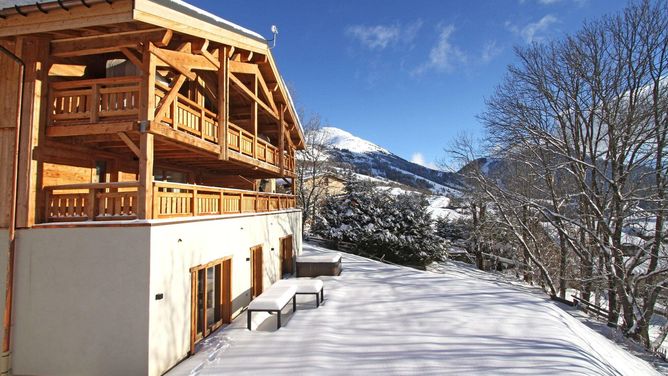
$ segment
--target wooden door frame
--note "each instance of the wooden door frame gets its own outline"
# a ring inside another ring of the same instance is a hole
[[[284,273],[286,263],[285,250],[284,244],[289,238],[290,242],[290,246],[291,254],[289,258],[290,260],[289,267],[287,273],[294,273],[294,253],[293,234],[290,234],[283,237],[279,238],[279,250],[281,261],[281,278]]]
[[[231,322],[232,306],[232,256],[227,256],[216,260],[190,268],[191,278],[191,306],[190,335],[190,354],[195,354],[195,345],[201,340],[205,338],[224,324]],[[221,266],[219,291],[220,295],[220,306],[216,308],[219,310],[221,318],[212,325],[207,327],[207,311],[206,313],[207,300],[206,285],[207,281],[206,270],[217,265]],[[202,338],[197,338],[198,325],[203,324],[197,322],[197,307],[198,273],[204,269],[204,309],[202,320],[205,326],[202,331]]]
[[[259,244],[250,248],[250,280],[251,284],[250,288],[251,296],[251,300],[261,294],[263,290],[263,281],[264,277],[263,266],[263,245]],[[259,258],[259,267],[257,264],[257,258]],[[259,270],[259,279],[256,274]],[[259,254],[259,257],[256,255]]]

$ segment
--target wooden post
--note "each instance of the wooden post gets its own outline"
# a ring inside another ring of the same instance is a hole
[[[171,106],[172,106],[172,126],[174,130],[178,130],[179,125],[178,124],[178,94],[174,99]]]
[[[148,128],[155,115],[155,86],[156,60],[151,51],[151,42],[147,42],[144,49],[143,60],[144,69],[142,70],[142,74],[140,98],[140,109],[139,118],[141,122],[139,168],[138,208],[137,213],[138,219],[149,219],[153,218],[153,176],[154,154],[154,135],[148,132]]]
[[[95,220],[97,210],[96,209],[96,205],[97,201],[96,196],[96,190],[95,188],[91,188],[90,187],[89,192],[87,199],[86,212],[89,221],[90,220]]]
[[[217,94],[218,116],[218,138],[220,149],[219,160],[228,160],[228,132],[229,110],[229,102],[228,98],[229,94],[229,71],[228,67],[229,63],[228,52],[228,47],[224,47],[219,52],[219,57],[220,67],[218,71],[218,89]]]
[[[279,157],[280,175],[283,176],[285,171],[284,166],[285,161],[284,160],[285,138],[284,129],[285,131],[284,117],[285,105],[280,103],[279,112],[279,153]]]
[[[257,148],[258,126],[258,105],[257,100],[254,100],[253,101],[251,112],[251,119],[253,126],[254,131],[253,136],[253,158],[257,160]],[[254,92],[256,99],[258,94],[258,81],[257,76],[254,76]]]
[[[153,218],[152,204],[153,202],[153,153],[154,143],[153,134],[149,133],[140,133],[140,145],[141,155],[139,159],[139,177],[138,200],[138,219],[149,219]]]
[[[99,94],[100,85],[96,83],[92,86],[91,101],[89,111],[90,109],[90,123],[97,123],[99,120],[99,109],[100,99]]]
[[[36,222],[38,193],[41,189],[39,182],[41,178],[39,174],[39,163],[33,156],[33,152],[38,146],[41,141],[40,135],[45,133],[47,111],[43,110],[48,104],[47,100],[49,40],[39,38],[19,37],[16,43],[17,55],[25,62],[25,77],[23,91],[22,115],[20,131],[20,144],[18,148],[19,154],[17,177],[17,196],[16,224],[17,228],[30,227]],[[8,75],[4,70],[1,74]]]
[[[192,211],[192,216],[198,216],[199,211],[197,198],[197,194],[198,192],[196,188],[192,190],[192,205],[191,203],[192,208],[191,213]]]

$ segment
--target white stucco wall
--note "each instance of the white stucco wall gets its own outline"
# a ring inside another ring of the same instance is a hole
[[[301,253],[301,211],[286,211],[281,213],[261,214],[156,226],[151,227],[150,286],[150,304],[149,375],[159,375],[187,356],[190,344],[191,294],[191,281],[190,268],[230,255],[232,256],[232,284],[233,316],[237,315],[250,301],[250,262],[245,260],[249,257],[251,246],[263,245],[264,288],[268,287],[279,278],[280,268],[280,249],[279,238],[293,234],[295,254]],[[160,293],[165,294],[163,300],[155,300],[155,295]]]
[[[74,228],[48,228],[20,230],[17,236],[15,306],[13,340],[13,370],[15,375],[138,375],[148,373],[149,237],[150,227],[78,227]]]
[[[85,227],[46,227],[20,230],[17,235],[12,366],[15,375],[160,375],[189,354],[191,313],[190,268],[232,255],[232,295],[234,317],[249,303],[250,274],[249,249],[256,245],[263,245],[264,288],[268,287],[280,276],[280,238],[293,234],[295,254],[301,253],[301,211],[295,210],[274,213],[199,219],[191,221],[156,221],[141,226]],[[0,228],[0,288],[0,307],[4,302],[7,232]],[[165,295],[162,300],[154,299],[159,292]]]

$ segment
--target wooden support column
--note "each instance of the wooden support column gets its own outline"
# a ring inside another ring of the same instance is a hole
[[[17,42],[17,50],[25,64],[25,80],[22,110],[22,122],[20,138],[18,176],[16,225],[20,228],[35,225],[38,205],[37,206],[38,192],[41,192],[41,180],[39,164],[33,156],[33,152],[40,142],[40,135],[45,134],[47,101],[48,57],[49,46],[48,41],[37,38],[19,38]]]
[[[217,95],[218,117],[218,139],[220,146],[219,160],[226,160],[229,158],[228,153],[228,132],[229,110],[229,76],[228,78],[229,70],[228,48],[226,47],[219,51],[219,57],[220,67],[218,71],[218,88]]]
[[[253,158],[257,160],[257,147],[258,141],[257,143],[258,131],[258,100],[257,96],[258,92],[258,83],[257,76],[254,76],[254,84],[253,91],[254,89],[255,99],[252,103],[251,115],[251,119],[253,126],[254,131],[253,136],[254,134],[253,141]]]
[[[139,175],[138,201],[137,206],[137,214],[139,219],[151,219],[153,215],[153,176],[154,154],[154,135],[148,132],[149,124],[154,120],[155,112],[155,89],[156,59],[151,52],[152,47],[151,42],[147,42],[144,48],[143,59],[142,63],[144,67],[142,74],[140,98],[140,150],[138,171]]]
[[[141,155],[139,159],[139,181],[138,204],[137,213],[139,219],[151,219],[153,212],[152,208],[153,198],[153,161],[154,143],[153,134],[145,132],[140,134],[140,145]]]
[[[283,176],[285,171],[284,166],[285,161],[284,160],[285,138],[285,132],[284,134],[285,127],[284,116],[285,108],[285,104],[280,104],[279,111],[279,123],[278,121],[279,131],[278,133],[279,137],[279,157],[280,175]]]

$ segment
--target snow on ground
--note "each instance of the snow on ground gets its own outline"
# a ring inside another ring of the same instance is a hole
[[[449,208],[451,200],[449,197],[437,195],[429,197],[429,209],[432,215],[432,218],[436,219],[442,217],[452,221],[460,219],[467,216],[451,208]]]
[[[316,309],[309,299],[300,296],[297,313],[286,315],[283,328],[275,331],[275,316],[255,314],[254,331],[246,331],[245,314],[240,315],[234,322],[206,339],[200,351],[174,368],[168,375],[265,374],[293,375],[298,374],[363,374],[367,375],[406,374],[491,374],[652,375],[657,373],[649,364],[626,352],[607,339],[593,331],[546,299],[535,294],[523,287],[509,284],[482,272],[450,262],[439,274],[384,264],[353,255],[343,254],[343,274],[338,277],[321,277],[325,282],[325,304]],[[332,251],[306,244],[304,254],[318,254]]]

